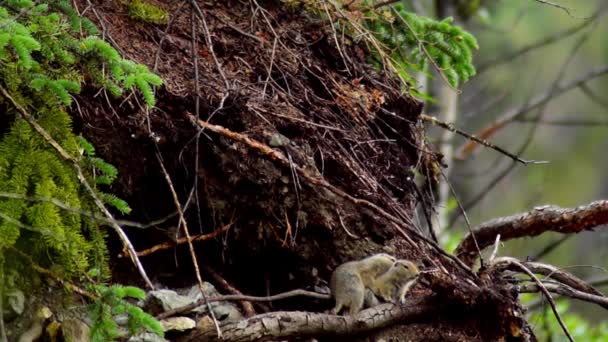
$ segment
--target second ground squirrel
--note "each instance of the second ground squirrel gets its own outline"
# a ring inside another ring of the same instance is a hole
[[[369,287],[373,293],[387,302],[404,302],[404,298],[410,288],[415,282],[419,274],[419,271],[417,266],[409,260],[398,259],[387,271],[376,278]]]
[[[386,272],[392,267],[395,262],[394,257],[384,253],[379,253],[358,261],[353,261],[347,262],[337,267],[332,274],[330,282],[331,293],[335,300],[336,305],[332,311],[333,314],[338,314],[344,307],[348,307],[351,315],[358,313],[362,308],[364,304],[366,288],[371,288],[377,277]]]

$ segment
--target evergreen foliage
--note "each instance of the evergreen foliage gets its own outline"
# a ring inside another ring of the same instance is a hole
[[[84,138],[78,135],[77,139],[83,152],[83,164],[86,166],[93,178],[95,183],[101,185],[110,185],[116,178],[118,174],[118,170],[112,165],[102,159],[95,156],[95,150],[92,144],[91,144]],[[130,213],[131,209],[127,203],[114,195],[99,191],[98,194],[103,201],[120,211],[121,213],[126,214]]]
[[[162,337],[164,333],[162,326],[154,317],[146,313],[140,308],[129,303],[125,298],[134,298],[140,300],[145,299],[145,292],[137,287],[115,285],[111,286],[97,285],[94,288],[99,297],[91,306],[91,317],[93,322],[91,332],[91,342],[101,342],[112,341],[119,337],[119,328],[114,318],[116,315],[127,315],[128,319],[127,326],[131,334],[136,334],[141,333],[143,329],[154,333]]]
[[[332,3],[336,6],[340,7],[341,13],[336,15],[333,21],[337,29],[341,28],[347,33],[354,37],[361,35],[361,30],[353,28],[362,24],[375,38],[379,44],[373,44],[369,45],[377,62],[385,60],[379,55],[388,55],[391,61],[397,68],[400,75],[411,84],[416,83],[409,73],[413,70],[426,72],[431,64],[438,69],[452,87],[457,87],[476,74],[472,61],[473,52],[478,49],[478,44],[473,35],[454,25],[451,17],[438,21],[408,11],[401,2],[381,10],[373,7],[382,1],[374,0],[357,2],[344,1]],[[287,6],[293,9],[302,8],[323,17],[327,17],[327,13],[331,13],[330,6],[319,0],[280,0]],[[347,18],[342,13],[348,13]]]
[[[72,103],[72,94],[80,92],[80,83],[87,79],[117,95],[124,89],[139,89],[148,107],[155,104],[151,85],[161,85],[161,80],[144,66],[122,59],[114,48],[96,36],[97,30],[91,21],[78,15],[67,0],[54,0],[36,2],[25,0],[11,0],[0,3],[0,85],[31,114],[62,148],[80,162],[92,184],[109,185],[117,176],[116,168],[94,155],[94,146],[72,133],[71,120],[65,109]],[[31,256],[42,267],[51,267],[65,277],[80,275],[91,269],[97,270],[98,280],[103,280],[108,276],[107,255],[104,240],[105,235],[96,222],[62,210],[51,203],[14,199],[0,199],[0,252],[5,252],[7,247],[15,247]],[[98,210],[77,179],[73,166],[59,157],[56,152],[18,113],[9,100],[0,96],[0,117],[10,127],[0,127],[0,190],[28,197],[54,198],[73,208],[94,212]],[[127,203],[113,195],[98,191],[102,199],[125,214],[130,211]]]
[[[370,11],[365,15],[365,24],[370,30],[386,47],[387,51],[391,51],[390,55],[398,64],[408,69],[427,70],[430,63],[436,66],[453,87],[458,87],[460,83],[465,82],[476,73],[472,60],[473,51],[478,49],[478,43],[472,35],[461,28],[452,24],[453,19],[451,17],[438,21],[406,11],[405,7],[401,4],[396,4],[391,11],[387,10],[382,12]]]

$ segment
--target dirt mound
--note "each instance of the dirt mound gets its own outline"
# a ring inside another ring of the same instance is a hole
[[[340,262],[383,250],[418,260],[420,251],[402,248],[404,241],[378,209],[410,224],[415,204],[411,170],[419,164],[420,129],[416,124],[422,106],[408,95],[390,75],[380,74],[369,62],[365,48],[333,30],[330,22],[300,10],[287,10],[278,2],[246,3],[231,1],[200,5],[194,12],[187,1],[167,1],[156,3],[170,14],[169,24],[163,27],[131,19],[124,7],[108,2],[97,2],[90,17],[103,25],[110,40],[129,58],[144,63],[161,75],[166,85],[159,90],[157,107],[147,113],[133,95],[121,102],[99,93],[85,92],[79,98],[82,133],[96,145],[101,155],[121,171],[120,185],[113,189],[134,207],[132,218],[145,222],[175,213],[175,205],[159,164],[161,157],[187,215],[191,234],[207,234],[225,228],[215,240],[197,245],[202,260],[246,292],[260,294],[318,284]],[[143,257],[144,265],[155,279],[165,283],[191,282],[193,272],[184,247]],[[168,240],[166,235],[178,222],[176,215],[144,231],[129,231],[139,250]],[[226,129],[226,135],[193,124],[194,118]],[[233,138],[246,137],[248,141]]]
[[[334,29],[335,23],[299,9],[289,10],[279,1],[147,1],[167,10],[169,21],[164,27],[131,19],[125,4],[113,2],[77,0],[78,8],[105,30],[105,37],[127,57],[147,65],[164,79],[165,85],[157,90],[157,107],[148,111],[133,93],[120,100],[92,89],[82,91],[74,114],[76,127],[96,146],[99,155],[119,168],[120,178],[110,191],[126,199],[134,209],[129,219],[154,223],[145,229],[129,229],[129,234],[150,277],[164,286],[177,287],[194,284],[195,276],[186,244],[176,244],[178,221],[175,197],[182,205],[204,278],[228,294],[236,289],[251,295],[268,295],[298,288],[321,290],[337,264],[382,251],[418,262],[423,268],[449,271],[433,273],[431,283],[415,288],[413,293],[424,298],[422,305],[410,307],[424,314],[433,308],[442,312],[432,322],[386,329],[387,336],[418,340],[432,330],[465,338],[471,331],[484,333],[491,341],[509,326],[519,310],[512,296],[473,280],[472,271],[427,238],[414,220],[419,193],[413,182],[414,169],[424,173],[430,156],[423,143],[424,133],[417,120],[422,105],[408,95],[393,76],[378,69],[365,45]],[[289,309],[317,312],[329,308],[331,303],[302,298],[254,305],[256,313]],[[116,258],[121,252],[118,242],[110,236],[113,252],[113,274],[120,283],[138,282],[128,258]]]

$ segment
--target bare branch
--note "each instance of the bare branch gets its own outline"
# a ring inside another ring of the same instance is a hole
[[[580,291],[567,286],[562,284],[545,283],[544,285],[547,290],[554,293],[567,297],[573,298],[592,303],[596,304],[604,308],[608,309],[608,297],[595,295]],[[528,293],[539,292],[539,287],[535,284],[527,284],[519,287],[518,291],[521,293]]]
[[[370,331],[397,323],[406,323],[415,322],[437,311],[437,308],[418,299],[402,305],[388,303],[364,310],[355,315],[349,316],[341,316],[307,312],[274,312],[255,316],[245,320],[230,322],[222,325],[223,341],[257,341],[282,340],[295,336],[299,338],[319,336],[342,336],[365,333]],[[216,335],[214,329],[206,329],[202,328],[192,333],[182,341],[220,341]]]
[[[569,7],[567,7],[563,5],[546,0],[534,0],[537,2],[557,8],[562,10],[571,16],[571,11],[573,11],[573,9]]]
[[[519,162],[523,164],[530,164],[547,163],[542,161],[525,160],[507,151],[502,148],[491,143],[474,135],[465,132],[455,128],[453,124],[444,122],[432,116],[422,114],[419,116],[421,120],[431,123],[437,126],[453,132],[458,134],[474,142],[493,149],[505,155],[515,161]]]
[[[585,34],[581,35],[561,67],[560,71],[554,81],[546,92],[550,94],[560,87],[561,82],[565,74],[569,64],[573,61],[577,52],[590,36],[591,31],[587,31]],[[486,188],[481,191],[468,202],[465,208],[469,209],[477,203],[496,185],[514,169],[516,165],[515,160],[509,166],[502,171],[490,182]],[[538,127],[538,122],[535,122],[529,131],[524,142],[516,155],[521,155],[527,148],[532,141],[535,132]],[[540,104],[538,112],[535,116],[536,121],[541,121],[545,115],[547,109],[548,101]],[[473,142],[469,142],[461,147],[461,156],[472,152],[477,147]],[[499,124],[497,125],[492,125],[481,133],[485,137],[492,135],[504,125]],[[535,99],[529,99],[522,107],[526,109]],[[454,215],[450,222],[450,227],[458,216]],[[514,116],[518,118],[524,114]]]
[[[208,27],[204,11],[200,8],[197,2],[193,0],[190,1],[192,7],[195,11],[196,14],[200,20],[202,24],[204,31],[204,35],[206,43],[210,53],[212,56],[217,68],[218,72],[224,81],[225,86],[227,91],[231,88],[229,83],[225,75],[222,67],[214,51],[213,44],[211,37],[211,34]]]
[[[608,101],[607,101],[602,97],[598,95],[586,84],[583,84],[579,87],[581,90],[589,99],[605,108],[606,109],[608,109]]]
[[[55,198],[52,198],[40,196],[28,196],[15,193],[4,192],[0,191],[0,198],[16,199],[34,202],[41,202],[50,203],[65,211],[78,215],[84,216],[104,224],[111,224],[114,222],[122,226],[126,226],[145,229],[161,224],[165,222],[177,214],[176,212],[162,218],[146,223],[142,223],[126,220],[119,220],[117,219],[111,220],[96,213],[72,207]]]
[[[548,231],[558,232],[563,234],[578,233],[585,230],[592,230],[597,226],[608,224],[608,200],[601,200],[575,208],[562,208],[554,206],[539,207],[529,212],[491,220],[476,227],[474,231],[477,242],[482,250],[494,242],[496,235],[500,234],[503,241],[507,241],[515,238],[536,236]],[[466,264],[470,266],[474,263],[477,251],[471,234],[467,234],[456,250],[456,255]]]
[[[554,313],[554,314],[566,336],[567,336],[570,341],[574,342],[574,339],[563,321],[556,307],[555,302],[552,297],[545,285],[536,277],[532,271],[525,266],[518,260],[514,258],[510,257],[502,257],[496,259],[492,266],[499,267],[506,265],[510,267],[516,267],[525,274],[529,276],[536,284],[539,290],[544,294],[550,305]]]
[[[527,112],[543,105],[558,96],[568,91],[581,86],[595,78],[608,74],[608,66],[602,66],[593,69],[573,80],[566,82],[561,82],[554,86],[553,85],[545,92],[536,96],[530,101],[524,105],[519,107],[513,108],[502,115],[491,124],[482,129],[475,137],[482,140],[488,139],[503,127],[517,119]],[[459,158],[463,158],[468,154],[475,150],[478,145],[474,138],[473,141],[463,145],[459,150],[458,154]]]
[[[495,243],[494,244],[494,248],[490,257],[489,262],[492,263],[495,258],[497,254],[500,243],[500,235],[499,233],[496,237]]]
[[[149,255],[154,253],[158,251],[174,248],[178,245],[188,243],[188,237],[182,237],[174,241],[170,241],[162,243],[156,245],[136,253],[140,257]],[[219,229],[217,229],[210,233],[206,234],[202,234],[190,236],[190,242],[199,241],[204,241],[209,240],[218,236],[228,231],[233,224],[232,222]],[[119,257],[126,256],[122,252]]]
[[[294,290],[270,296],[264,296],[264,297],[239,294],[231,295],[226,295],[208,298],[207,302],[228,301],[240,301],[263,302],[275,301],[299,296],[303,296],[317,299],[328,300],[332,298],[330,294],[325,294],[299,289]],[[164,312],[156,316],[157,319],[162,319],[182,313],[190,311],[206,303],[205,299],[202,298],[193,303]]]
[[[535,262],[520,262],[528,269],[537,274],[541,274],[548,278],[570,287],[576,290],[603,297],[604,295],[599,291],[581,279],[563,270],[552,265]]]
[[[513,61],[516,58],[527,53],[551,44],[563,40],[563,39],[580,31],[590,25],[595,20],[606,12],[606,11],[600,9],[588,20],[584,21],[580,24],[562,31],[553,34],[540,40],[530,44],[518,50],[511,53],[501,55],[493,59],[483,63],[476,67],[477,75],[478,75],[498,65]]]

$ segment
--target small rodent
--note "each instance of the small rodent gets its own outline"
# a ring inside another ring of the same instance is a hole
[[[416,281],[419,274],[419,269],[413,262],[403,259],[399,259],[392,265],[390,269],[376,278],[370,287],[373,293],[387,302],[396,302],[398,301],[403,304],[405,296],[411,287]]]
[[[335,300],[336,304],[332,311],[333,314],[338,314],[344,307],[348,307],[351,315],[358,313],[363,307],[366,295],[364,290],[371,287],[377,277],[389,270],[395,261],[395,258],[385,253],[379,253],[358,261],[353,261],[347,262],[337,267],[332,274],[330,282],[331,293]]]

